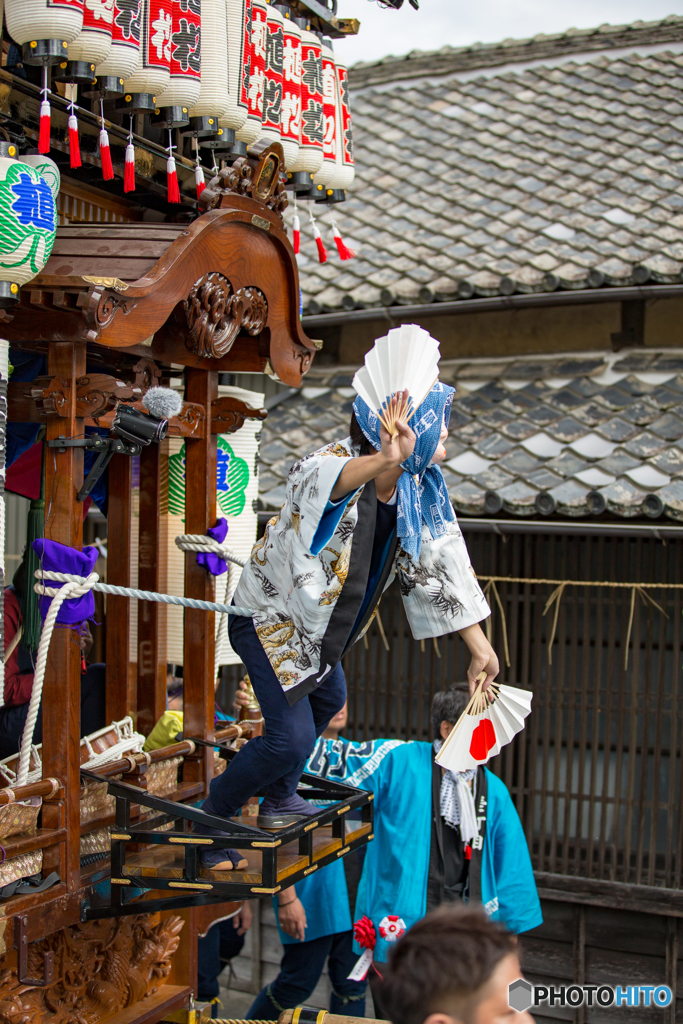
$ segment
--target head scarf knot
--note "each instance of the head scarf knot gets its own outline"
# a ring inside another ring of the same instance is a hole
[[[412,455],[400,465],[404,471],[399,478],[397,486],[397,532],[403,549],[415,561],[419,560],[423,523],[427,526],[433,539],[445,533],[447,522],[453,522],[455,517],[441,469],[430,463],[438,447],[443,422],[448,426],[454,389],[438,380],[409,420],[409,425],[416,435],[416,444]],[[382,424],[375,413],[359,395],[353,405],[356,418],[366,438],[377,450],[381,450],[380,430]]]

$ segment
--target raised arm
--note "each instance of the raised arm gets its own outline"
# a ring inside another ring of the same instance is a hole
[[[400,463],[409,458],[415,448],[416,438],[414,433],[404,421],[397,421],[398,436],[393,440],[387,430],[382,426],[380,430],[381,450],[375,454],[349,459],[339,475],[330,496],[330,501],[335,502],[354,492],[370,480],[375,480],[380,500],[389,499],[393,493],[401,473]],[[394,396],[391,404],[396,405],[409,396],[405,393]]]

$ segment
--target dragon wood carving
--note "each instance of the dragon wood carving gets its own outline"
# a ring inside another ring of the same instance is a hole
[[[178,946],[183,923],[181,918],[173,916],[159,922],[157,915],[139,915],[115,919],[105,919],[72,926],[29,945],[29,971],[41,973],[44,952],[54,951],[54,983],[46,988],[35,988],[19,983],[15,970],[7,969],[0,961],[0,1024],[95,1024],[142,1000],[157,991],[170,973],[172,957]]]
[[[203,357],[222,358],[230,349],[242,329],[252,336],[261,333],[267,321],[268,307],[265,295],[257,287],[247,287],[234,291],[229,280],[220,273],[212,272],[204,275],[194,284],[184,305],[189,334],[186,343],[188,348]]]

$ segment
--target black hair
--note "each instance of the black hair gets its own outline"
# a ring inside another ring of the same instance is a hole
[[[374,454],[376,450],[373,445],[369,442],[362,430],[354,412],[352,412],[349,430],[351,441],[355,448],[359,450],[359,455],[367,455]]]
[[[456,907],[445,905],[432,912],[414,925],[397,944],[380,989],[381,1004],[393,1024],[422,1024],[433,1013],[444,1013],[466,1024],[473,1020],[486,990],[482,991],[501,961],[516,951],[515,938],[498,923],[490,920],[482,907],[473,905]]]
[[[431,724],[434,739],[441,739],[440,729],[441,722],[445,721],[453,725],[463,712],[470,698],[469,684],[465,682],[460,682],[451,685],[448,690],[436,692],[431,707]]]

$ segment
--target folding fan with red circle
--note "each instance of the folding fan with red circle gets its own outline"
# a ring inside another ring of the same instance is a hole
[[[489,759],[499,753],[502,747],[511,741],[514,736],[524,728],[524,721],[531,710],[532,693],[526,690],[492,682],[487,690],[483,692],[484,673],[469,703],[442,746],[435,759],[439,765],[453,772],[465,771],[486,763]]]

